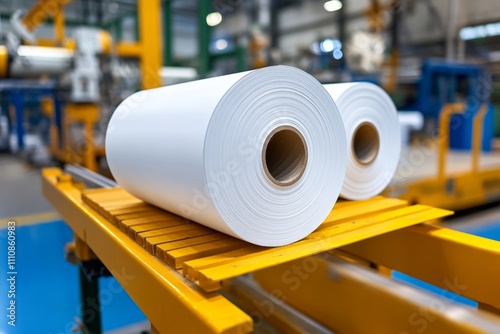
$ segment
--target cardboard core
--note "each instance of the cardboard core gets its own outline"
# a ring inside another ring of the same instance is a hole
[[[272,131],[265,140],[262,151],[262,163],[265,172],[270,181],[279,186],[285,187],[295,184],[302,176],[306,168],[308,152],[306,143],[301,133],[296,129],[290,126],[280,126]]]
[[[375,159],[377,157],[380,145],[380,140],[378,132],[376,128],[370,123],[366,122],[359,125],[355,131],[352,140],[352,149],[357,162],[363,165],[368,165],[372,163]]]

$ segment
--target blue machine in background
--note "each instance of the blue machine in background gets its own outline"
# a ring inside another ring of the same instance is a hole
[[[441,109],[445,103],[465,103],[467,109],[464,114],[453,116],[450,123],[450,148],[460,150],[471,150],[473,122],[474,116],[479,110],[481,105],[485,103],[489,104],[488,110],[484,118],[483,127],[482,151],[491,151],[491,142],[494,132],[494,108],[490,105],[491,83],[490,75],[484,67],[478,65],[454,63],[441,60],[427,60],[423,63],[418,92],[418,108],[427,119],[431,119],[437,122]]]

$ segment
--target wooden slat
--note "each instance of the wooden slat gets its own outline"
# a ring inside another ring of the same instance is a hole
[[[152,254],[173,268],[180,269],[187,278],[198,283],[203,290],[212,291],[219,289],[221,281],[283,263],[340,247],[375,236],[451,214],[451,212],[420,205],[407,206],[406,201],[386,198],[379,196],[365,201],[339,201],[320,227],[301,241],[283,247],[269,248],[256,246],[213,230],[145,203],[128,194],[122,189],[85,191],[82,195],[82,200],[92,208],[118,226],[122,231]]]
[[[238,248],[232,251],[224,252],[209,256],[189,261],[184,262],[182,270],[183,274],[190,279],[194,281],[198,280],[200,270],[211,267],[223,264],[240,257],[250,255],[262,250],[262,247],[247,244],[247,247],[242,248]]]
[[[171,241],[172,236],[167,236],[163,242],[161,238],[162,237],[174,233],[186,231],[201,231],[205,232],[210,231],[216,231],[201,226],[197,224],[183,224],[181,225],[149,231],[142,232],[136,234],[136,241],[144,247],[146,246],[146,240],[154,237],[153,242],[159,243]]]
[[[124,232],[128,234],[129,229],[134,226],[144,224],[162,221],[165,221],[170,220],[161,214],[156,214],[156,215],[140,217],[133,218],[129,219],[121,220],[118,221],[117,226]]]
[[[135,240],[138,233],[139,233],[156,230],[168,227],[172,227],[182,225],[186,224],[185,223],[177,220],[162,220],[162,221],[147,223],[136,225],[130,226],[128,232],[129,237]]]
[[[249,244],[234,238],[229,238],[214,241],[209,243],[204,243],[187,247],[170,250],[166,250],[164,253],[164,259],[166,263],[178,269],[182,267],[184,262],[209,256],[242,248]]]
[[[191,228],[193,229],[188,229],[181,231],[170,233],[155,237],[147,238],[145,240],[145,246],[148,251],[153,254],[155,253],[155,247],[157,244],[170,242],[206,235],[219,233],[211,229],[206,228],[202,229],[198,228]]]
[[[195,274],[191,273],[194,277],[198,278],[200,286],[208,291],[219,281],[287,262],[293,259],[302,258],[305,254],[312,255],[333,249],[371,237],[416,224],[428,220],[444,216],[449,211],[418,205],[403,208],[391,218],[389,214],[385,213],[378,216],[378,221],[374,218],[370,218],[341,223],[340,225],[314,232],[305,239],[284,247],[268,249],[227,261],[221,265],[212,265],[199,268],[191,268],[192,272],[199,272]],[[404,209],[405,215],[400,211]]]
[[[193,246],[204,244],[211,244],[215,241],[226,239],[234,239],[222,233],[215,233],[213,234],[206,235],[170,242],[157,244],[155,248],[155,255],[165,262],[168,262],[165,258],[165,252],[166,252],[182,248],[190,249]]]

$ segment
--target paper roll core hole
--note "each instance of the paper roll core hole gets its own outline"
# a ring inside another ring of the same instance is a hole
[[[352,148],[356,161],[362,165],[368,165],[372,163],[378,155],[380,144],[380,140],[378,132],[376,128],[370,123],[365,122],[360,124],[354,132],[352,140]]]
[[[290,186],[296,183],[302,176],[306,168],[308,152],[306,143],[301,133],[296,129],[290,126],[280,126],[272,131],[267,137],[264,143],[262,151],[262,163],[265,172],[270,181],[279,186]]]

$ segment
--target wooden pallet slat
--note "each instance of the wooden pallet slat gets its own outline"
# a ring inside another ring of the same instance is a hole
[[[451,212],[422,205],[408,206],[406,201],[378,196],[364,201],[352,201],[340,200],[318,229],[302,240],[286,246],[271,248],[256,246],[195,223],[146,203],[118,188],[86,191],[82,194],[83,202],[118,226],[126,235],[162,261],[176,270],[182,269],[183,275],[200,286],[204,290],[209,292],[219,289],[221,281],[322,252],[327,251],[375,236],[451,214]]]

